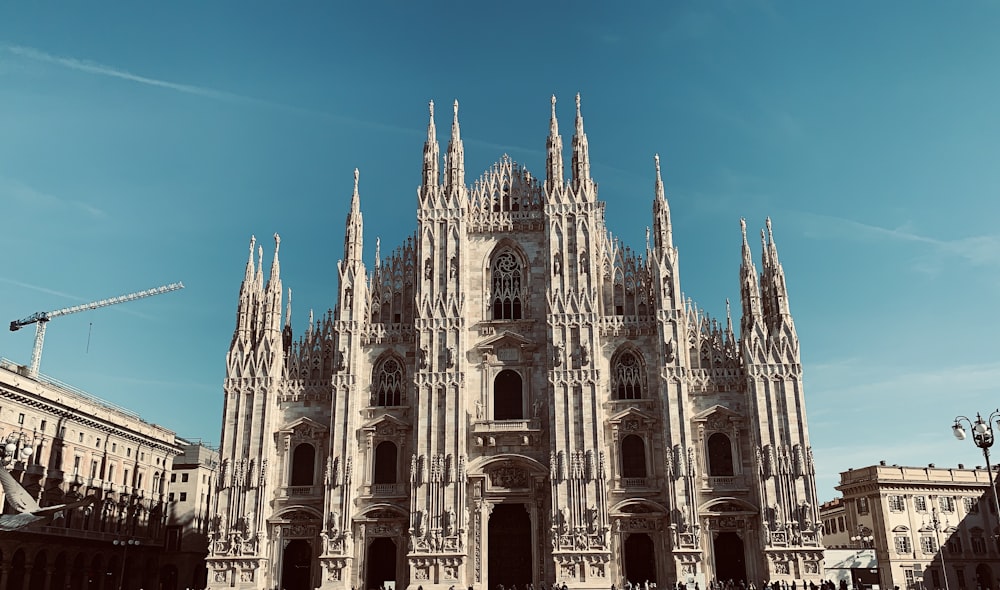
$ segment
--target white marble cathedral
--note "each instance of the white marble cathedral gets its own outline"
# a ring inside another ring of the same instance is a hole
[[[290,298],[284,320],[277,237],[268,281],[251,244],[227,366],[220,482],[208,565],[210,588],[306,589],[488,588],[564,583],[570,588],[608,588],[628,581],[667,584],[721,580],[818,580],[822,569],[822,538],[804,404],[799,346],[769,221],[758,275],[743,226],[740,339],[736,339],[730,318],[722,325],[683,299],[667,201],[657,158],[652,228],[643,253],[624,246],[607,232],[577,98],[570,181],[564,180],[563,149],[553,98],[544,180],[505,156],[469,187],[466,183],[457,101],[442,178],[432,103],[417,201],[417,230],[386,258],[377,253],[371,270],[362,261],[362,219],[357,172],[350,204],[336,306],[297,338],[292,336]]]

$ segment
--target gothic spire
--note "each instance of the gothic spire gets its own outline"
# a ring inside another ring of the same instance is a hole
[[[280,274],[280,264],[279,260],[280,238],[279,233],[274,233],[275,249],[265,292],[266,296],[265,301],[266,328],[277,331],[281,329],[281,300],[283,292]]]
[[[256,278],[254,266],[254,249],[257,242],[252,234],[249,245],[249,254],[243,281],[241,285],[237,311],[237,324],[234,332],[233,343],[234,345],[238,337],[249,341],[252,331],[252,324],[256,315],[256,303],[257,299]]]
[[[465,183],[464,156],[464,150],[463,143],[460,136],[460,129],[458,117],[458,110],[459,104],[456,99],[453,106],[454,113],[451,134],[446,161],[446,189],[451,193],[461,190]]]
[[[276,289],[280,295],[281,286],[280,273],[279,253],[280,243],[280,234],[274,233],[275,249],[269,276],[268,278],[266,291],[271,295]]]
[[[575,189],[579,190],[586,184],[591,184],[590,169],[589,150],[587,138],[583,126],[583,118],[581,112],[581,100],[579,92],[576,96],[576,107],[575,132],[572,140],[573,148],[573,158],[572,162],[573,174],[573,185]]]
[[[767,283],[766,291],[770,298],[770,310],[773,317],[769,318],[772,323],[776,325],[784,321],[790,321],[791,317],[783,269],[778,257],[777,247],[773,237],[771,220],[768,216],[766,220],[767,244],[766,242],[767,264],[763,271],[764,277],[762,281]]]
[[[562,150],[563,150],[562,138],[559,134],[556,113],[556,97],[552,94],[551,104],[550,132],[547,141],[547,165],[546,188],[547,193],[551,195],[552,193],[563,185],[563,175],[564,171]]]
[[[359,185],[359,169],[354,169],[354,184],[350,209],[346,221],[344,256],[345,262],[360,262],[362,257],[363,235],[363,221],[360,208]]]
[[[664,188],[661,175],[660,160],[657,153],[654,157],[656,175],[655,184],[654,210],[655,246],[657,252],[661,254],[666,250],[672,248],[672,229],[669,206],[665,197]]]
[[[429,118],[427,134],[427,139],[424,146],[424,159],[422,181],[423,187],[428,188],[437,186],[439,182],[439,167],[440,159],[439,146],[436,135],[436,130],[434,118],[434,103],[432,99],[429,103]]]
[[[288,298],[286,308],[285,327],[289,329],[291,328],[292,307],[292,289],[288,288],[287,292]]]
[[[740,222],[742,235],[742,261],[740,269],[741,297],[742,307],[741,338],[747,338],[755,325],[759,325],[762,319],[760,303],[760,290],[757,278],[757,272],[752,257],[747,238],[745,219],[741,218]]]

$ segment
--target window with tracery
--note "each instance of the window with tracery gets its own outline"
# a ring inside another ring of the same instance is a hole
[[[374,387],[373,401],[375,406],[397,406],[402,405],[404,381],[403,366],[396,358],[391,357],[386,359],[377,367],[373,381]]]
[[[626,351],[617,358],[612,374],[613,382],[613,390],[617,399],[623,400],[632,399],[642,399],[641,364],[634,352]]]
[[[497,320],[516,320],[522,318],[522,303],[521,299],[522,285],[522,270],[519,262],[512,252],[504,251],[494,259],[491,270],[492,308],[492,319]]]

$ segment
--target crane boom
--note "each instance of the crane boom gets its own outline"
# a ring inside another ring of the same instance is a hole
[[[38,373],[46,325],[51,319],[61,316],[118,304],[165,293],[185,288],[181,281],[167,285],[83,304],[51,311],[37,312],[25,318],[10,321],[10,330],[14,331],[31,324],[36,324],[36,332],[29,373],[30,377],[36,377]]]

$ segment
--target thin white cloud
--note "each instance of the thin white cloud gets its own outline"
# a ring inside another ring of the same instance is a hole
[[[944,240],[919,234],[904,226],[896,228],[887,228],[836,216],[799,212],[793,214],[807,222],[807,235],[814,237],[830,237],[862,239],[883,239],[901,242],[924,244],[940,254],[958,257],[975,266],[1000,266],[1000,235],[971,236],[952,240]]]
[[[23,46],[0,45],[0,49],[22,58],[94,75],[113,78],[135,83],[225,102],[247,104],[321,119],[333,122],[351,124],[398,133],[414,134],[420,131],[416,129],[401,127],[355,118],[339,116],[326,112],[309,109],[203,86],[187,84],[136,74],[124,69],[92,61],[54,55],[34,48]]]
[[[36,291],[56,296],[79,301],[83,300],[81,297],[67,293],[32,284],[26,283],[8,278],[0,277],[0,282],[16,286],[22,288]]]
[[[17,180],[0,176],[0,201],[4,201],[9,203],[18,202],[34,207],[49,209],[74,209],[82,212],[95,219],[102,219],[108,217],[107,213],[101,209],[83,201],[63,198],[37,189]]]
[[[214,99],[237,102],[247,102],[270,106],[286,107],[284,106],[254,98],[200,86],[178,83],[135,74],[125,70],[90,61],[52,55],[33,48],[21,46],[5,46],[6,50],[15,55],[31,60],[60,66],[77,71],[124,80]]]

